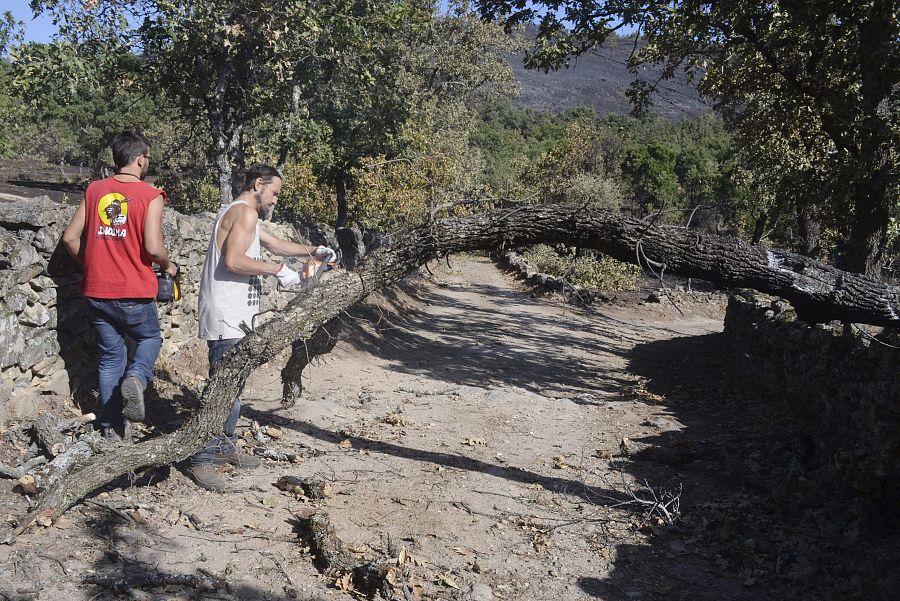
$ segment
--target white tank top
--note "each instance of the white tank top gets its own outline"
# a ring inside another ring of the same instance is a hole
[[[259,312],[262,283],[261,275],[251,276],[239,275],[227,270],[216,242],[220,221],[227,211],[237,204],[250,204],[242,200],[237,200],[219,210],[214,223],[200,282],[198,308],[199,338],[205,340],[242,338],[245,334],[241,324],[248,328],[252,328],[253,317]],[[258,262],[261,258],[260,249],[259,227],[257,222],[254,238],[245,254]]]

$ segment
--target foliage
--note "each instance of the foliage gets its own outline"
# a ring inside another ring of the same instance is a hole
[[[497,101],[485,105],[480,112],[478,120],[470,136],[472,145],[480,149],[486,163],[486,176],[488,185],[497,193],[504,195],[516,184],[519,170],[513,167],[523,158],[529,161],[539,158],[563,138],[566,123],[573,118],[570,113],[555,115],[547,113],[539,113],[522,108],[515,108],[507,101]]]
[[[333,223],[336,219],[336,208],[333,189],[322,184],[316,176],[308,154],[300,152],[296,158],[290,158],[283,168],[283,183],[280,197],[276,208],[279,218],[295,222],[300,222],[311,220],[327,223]]]
[[[540,243],[524,251],[524,257],[540,272],[560,277],[574,284],[585,288],[612,291],[634,290],[641,273],[640,267],[619,261],[604,255],[578,254],[577,249],[560,245],[552,246]]]
[[[675,149],[663,143],[656,142],[636,145],[629,149],[623,166],[625,171],[630,177],[638,202],[651,210],[658,211],[674,207],[679,196],[678,180],[675,171],[677,154]]]
[[[348,197],[359,218],[385,223],[384,198],[396,185],[404,204],[419,203],[408,215],[422,217],[424,181],[430,203],[470,193],[482,166],[466,140],[476,107],[488,99],[506,95],[515,85],[505,56],[519,47],[499,26],[482,22],[463,4],[450,3],[447,13],[439,15],[432,0],[349,0],[262,2],[199,0],[188,5],[167,0],[102,0],[85,3],[75,0],[34,0],[33,7],[51,14],[60,27],[61,39],[44,48],[48,54],[27,62],[33,72],[65,65],[77,76],[64,85],[28,93],[58,106],[46,92],[82,95],[81,89],[92,89],[115,62],[128,59],[138,62],[140,69],[119,69],[118,73],[140,70],[144,95],[161,96],[178,109],[181,123],[195,124],[190,130],[206,137],[206,144],[191,144],[207,158],[193,166],[177,159],[161,177],[184,200],[182,207],[200,209],[209,204],[209,178],[199,170],[213,167],[221,199],[229,200],[248,158],[276,164],[298,177],[296,190],[291,183],[282,209],[285,214],[333,215],[342,224],[348,217]],[[377,183],[365,165],[401,159],[424,170],[412,178],[393,169],[379,171]],[[335,194],[337,213],[322,206],[322,192]],[[359,176],[365,180],[366,192],[353,201]],[[97,113],[101,107],[79,109],[79,114]],[[105,59],[97,66],[82,57]],[[320,189],[310,188],[313,175]],[[65,54],[56,61],[50,51]]]
[[[159,121],[160,113],[164,111],[160,97],[146,94],[136,76],[140,66],[136,57],[127,53],[99,54],[91,47],[80,47],[66,41],[56,41],[48,44],[38,43],[21,44],[11,50],[11,85],[28,118],[19,119],[13,126],[16,141],[11,151],[20,156],[42,157],[54,162],[61,162],[87,166],[96,174],[111,164],[108,142],[114,134],[126,128],[149,130]]]
[[[489,167],[490,181],[505,181],[503,195],[627,210],[640,217],[661,211],[660,220],[683,224],[698,206],[692,224],[715,229],[723,228],[750,235],[760,212],[759,196],[749,194],[746,172],[741,168],[741,156],[720,118],[704,117],[671,123],[658,118],[646,117],[642,119],[613,115],[600,118],[590,110],[584,109],[551,116],[505,105],[491,105],[482,112],[482,122],[472,135],[473,143],[480,145]]]
[[[596,118],[589,118],[586,114],[578,113],[573,116],[573,121],[567,124],[559,141],[536,162],[536,167],[524,178],[539,191],[543,200],[551,202],[567,202],[592,205],[618,209],[625,195],[625,190],[620,178],[621,168],[618,158],[618,142],[610,138],[608,129],[602,127]]]
[[[10,46],[17,42],[21,35],[21,23],[17,22],[9,11],[0,15],[0,157],[10,155],[10,145],[15,139],[11,132],[17,116],[21,111],[21,104],[11,92],[11,81],[12,77],[11,68],[7,55]]]

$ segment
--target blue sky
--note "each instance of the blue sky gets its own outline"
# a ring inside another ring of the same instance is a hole
[[[45,16],[34,19],[28,0],[4,0],[2,9],[0,11],[10,11],[18,21],[24,22],[24,32],[26,41],[30,41],[45,42],[49,41],[55,29],[50,18]]]

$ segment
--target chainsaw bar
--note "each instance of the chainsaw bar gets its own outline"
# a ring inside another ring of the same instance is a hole
[[[299,294],[311,286],[319,283],[322,274],[328,271],[338,268],[342,262],[342,253],[340,249],[335,249],[336,259],[329,262],[321,261],[313,257],[307,260],[299,271],[301,278],[298,288],[284,288],[278,285],[278,290],[284,292]]]

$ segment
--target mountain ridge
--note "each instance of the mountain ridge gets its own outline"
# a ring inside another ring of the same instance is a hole
[[[627,61],[633,50],[633,41],[625,39],[617,39],[612,43],[588,52],[572,60],[572,66],[545,73],[523,67],[524,52],[509,59],[512,69],[521,86],[521,94],[512,100],[514,106],[545,112],[559,113],[573,108],[586,107],[594,109],[598,114],[630,114],[633,108],[625,94],[633,79],[655,83],[663,70],[660,65],[643,65],[635,75],[628,70]],[[701,97],[684,73],[679,71],[671,80],[661,81],[652,97],[651,112],[671,121],[714,113],[709,101]]]

